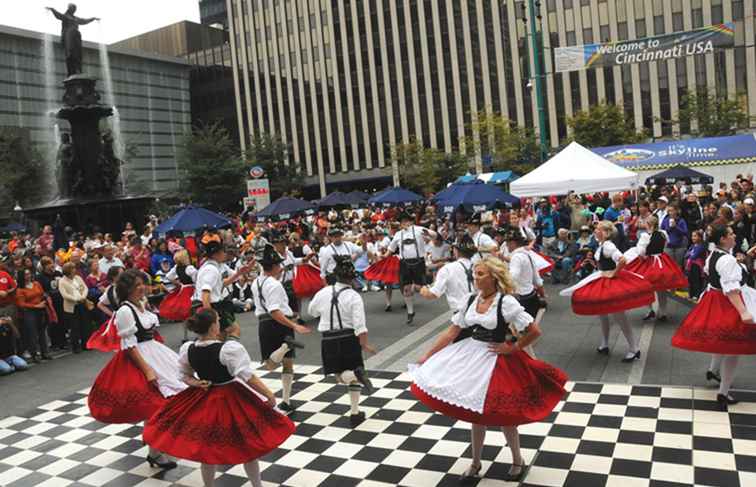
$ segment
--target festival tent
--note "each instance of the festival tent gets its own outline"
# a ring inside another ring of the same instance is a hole
[[[571,191],[577,193],[590,193],[602,191],[617,191],[637,188],[639,184],[639,178],[637,174],[614,164],[577,143],[573,142],[556,155],[526,175],[511,183],[510,190],[513,195],[520,197],[529,197],[566,194]]]
[[[256,217],[268,220],[285,220],[316,209],[316,207],[313,203],[299,199],[285,196],[278,199],[255,214]]]
[[[411,191],[398,187],[393,187],[373,196],[367,202],[372,205],[388,206],[403,205],[420,202],[424,200],[423,197]]]
[[[183,233],[194,232],[204,229],[214,229],[232,226],[233,222],[230,219],[206,209],[199,207],[187,206],[178,212],[170,218],[156,227],[155,232],[160,235],[172,232],[179,232]]]
[[[462,208],[468,213],[486,211],[491,209],[519,203],[519,199],[505,192],[496,186],[486,184],[480,180],[476,180],[468,183],[455,183],[434,198],[434,202],[443,213],[452,213],[458,209]]]
[[[345,193],[339,191],[335,191],[330,193],[325,197],[320,200],[314,202],[318,208],[348,207],[352,204],[349,199]]]
[[[474,175],[468,174],[458,177],[455,183],[460,183],[469,182],[477,180],[482,181],[485,183],[494,184],[504,184],[509,183],[517,179],[519,176],[511,171],[499,171],[497,172],[491,172]]]
[[[352,207],[355,208],[366,205],[370,197],[368,194],[360,191],[353,191],[345,195],[350,202]]]
[[[713,184],[714,178],[709,175],[692,169],[680,164],[671,168],[649,177],[645,179],[646,185],[660,185],[673,184],[680,181],[690,184]]]

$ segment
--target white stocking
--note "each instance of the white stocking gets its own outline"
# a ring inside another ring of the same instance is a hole
[[[414,296],[412,293],[411,287],[409,293],[410,294],[404,294],[404,300],[407,307],[407,313],[410,314],[414,314]]]
[[[281,377],[282,383],[282,402],[286,403],[290,403],[290,397],[292,388],[293,380],[293,374],[289,373],[282,373]]]
[[[246,473],[250,482],[253,487],[262,487],[262,484],[260,470],[258,460],[253,460],[243,465]]]
[[[634,332],[632,326],[628,321],[626,316],[624,312],[614,314],[615,319],[619,325],[624,336],[628,342],[629,352],[634,353],[638,351],[638,345],[636,341],[634,336]]]
[[[600,318],[601,327],[602,335],[602,340],[600,348],[607,348],[609,344],[609,340],[610,324],[609,317],[606,315],[601,315]]]
[[[724,356],[720,354],[712,354],[709,370],[709,371],[719,374],[720,370]]]
[[[205,487],[214,487],[214,482],[216,469],[215,465],[201,464],[201,474]]]
[[[656,295],[658,303],[658,311],[657,313],[658,317],[666,316],[666,312],[668,299],[665,292],[657,292]]]
[[[723,358],[721,370],[721,382],[719,390],[719,394],[727,396],[734,380],[738,363],[739,356],[735,355],[728,355]]]
[[[348,385],[348,389],[350,400],[350,414],[355,415],[359,413],[359,403],[361,391],[361,385],[357,383],[353,383]]]

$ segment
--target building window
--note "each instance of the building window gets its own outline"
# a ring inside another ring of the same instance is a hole
[[[672,18],[673,31],[679,32],[684,30],[684,26],[683,15],[681,12],[676,12],[678,13],[673,13]]]

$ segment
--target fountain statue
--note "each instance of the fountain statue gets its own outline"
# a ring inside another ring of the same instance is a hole
[[[70,3],[65,13],[61,13],[51,7],[46,7],[62,23],[61,38],[64,49],[68,77],[82,73],[82,39],[78,27],[80,25],[85,25],[99,19],[95,17],[87,19],[84,19],[74,16],[77,8],[75,4]]]

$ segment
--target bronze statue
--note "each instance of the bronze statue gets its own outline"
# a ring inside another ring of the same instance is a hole
[[[117,158],[114,148],[114,139],[111,131],[107,130],[102,136],[103,151],[101,155],[102,185],[102,190],[113,193],[118,193],[118,181],[121,171],[121,167],[124,162]]]
[[[68,133],[62,133],[61,138],[56,157],[57,162],[56,175],[59,197],[62,199],[71,198],[71,194],[73,179],[75,178],[73,165],[74,157],[74,150]]]
[[[82,39],[78,27],[80,25],[85,25],[100,18],[95,17],[87,19],[75,17],[76,8],[76,4],[70,3],[65,13],[61,13],[51,7],[47,7],[62,24],[61,37],[64,49],[68,76],[82,73]]]

